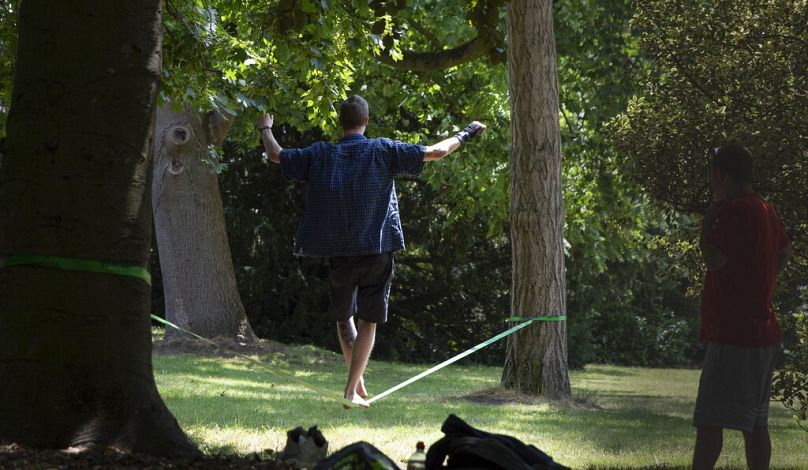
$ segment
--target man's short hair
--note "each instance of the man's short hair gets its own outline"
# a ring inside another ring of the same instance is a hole
[[[352,95],[341,103],[339,119],[339,123],[343,129],[354,129],[362,126],[369,115],[369,110],[367,101],[359,95]]]
[[[735,180],[748,183],[752,183],[753,157],[750,151],[744,146],[734,142],[730,142],[714,150],[713,167],[719,169],[722,174],[729,176]]]

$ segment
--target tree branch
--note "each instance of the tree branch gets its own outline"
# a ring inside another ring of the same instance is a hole
[[[492,35],[480,33],[473,39],[455,48],[429,52],[404,51],[402,60],[395,61],[386,50],[377,57],[379,61],[396,69],[423,72],[448,68],[472,61],[483,56],[493,49],[497,44]]]
[[[429,72],[433,70],[449,68],[473,61],[489,53],[497,47],[502,47],[503,40],[497,32],[497,26],[499,22],[499,9],[505,4],[505,0],[481,0],[473,3],[467,15],[478,34],[472,39],[454,48],[442,49],[437,37],[413,20],[408,20],[413,29],[427,37],[433,45],[433,50],[428,52],[404,51],[402,60],[395,60],[390,55],[388,50],[384,50],[377,58],[380,62],[397,69],[418,72]]]

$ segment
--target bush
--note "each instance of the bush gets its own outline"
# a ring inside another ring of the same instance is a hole
[[[781,402],[792,411],[795,419],[802,429],[808,431],[808,313],[802,311],[783,316],[782,321],[786,336],[784,342],[784,365],[776,371],[773,380],[772,389],[773,397]]]

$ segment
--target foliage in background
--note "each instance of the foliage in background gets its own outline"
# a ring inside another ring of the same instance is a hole
[[[13,65],[16,55],[16,45],[17,41],[16,28],[16,14],[20,0],[11,0],[9,1],[0,2],[0,141],[4,141],[5,135],[5,125],[11,100],[11,90],[13,71]],[[0,162],[2,157],[2,150],[0,150]]]
[[[336,115],[333,106],[345,93],[353,81],[353,54],[367,54],[374,46],[373,38],[363,34],[372,14],[367,2],[336,1],[332,2],[299,1],[257,2],[242,0],[166,0],[164,19],[165,25],[163,95],[205,109],[218,108],[233,114],[246,110],[251,112],[284,109],[285,121],[301,129],[317,126],[334,128]],[[252,119],[237,120],[236,134],[245,137],[252,126]]]
[[[446,137],[474,118],[490,124],[485,136],[443,161],[429,164],[422,179],[397,184],[408,250],[397,256],[397,271],[391,301],[391,322],[380,330],[376,353],[380,357],[423,361],[436,360],[480,342],[505,328],[503,319],[509,315],[510,263],[507,216],[508,97],[506,68],[496,60],[482,60],[449,69],[418,73],[391,69],[368,56],[355,55],[352,92],[362,93],[371,104],[370,137],[383,135],[427,144]],[[682,272],[659,246],[659,238],[671,229],[664,216],[650,207],[635,185],[619,173],[624,162],[602,135],[603,124],[623,109],[632,89],[637,46],[627,26],[629,11],[626,4],[604,8],[591,1],[559,2],[557,20],[565,116],[564,141],[570,307],[570,361],[574,367],[591,361],[654,365],[691,363],[695,352],[695,306],[683,295],[686,283]],[[233,255],[246,308],[258,332],[283,341],[309,341],[336,347],[332,322],[326,317],[326,263],[318,259],[295,259],[290,253],[302,204],[300,187],[283,183],[276,168],[259,161],[256,136],[246,141],[231,141],[224,150],[231,169],[221,177]],[[472,31],[463,27],[463,15],[451,15],[451,2],[426,3],[390,21],[420,25],[398,36],[402,49],[427,48],[432,41],[451,43],[468,39]],[[304,146],[320,138],[334,139],[333,131],[300,131],[282,108],[275,113],[283,146]],[[493,364],[501,360],[502,344],[477,354],[475,359]],[[457,22],[446,38],[431,15],[437,9],[444,13],[442,24]]]
[[[562,97],[561,124],[564,161],[563,169],[566,215],[568,306],[571,315],[569,324],[570,361],[575,365],[591,362],[645,365],[690,364],[696,352],[697,307],[694,300],[686,297],[687,274],[661,246],[668,234],[677,228],[665,214],[651,206],[639,187],[625,172],[627,157],[614,148],[604,126],[625,108],[626,103],[638,87],[638,79],[649,65],[639,54],[637,31],[628,24],[633,11],[631,1],[603,2],[592,0],[556,2],[556,34],[559,62],[558,72]]]
[[[302,203],[302,187],[283,183],[276,169],[261,162],[258,138],[251,128],[258,111],[274,112],[282,146],[304,146],[320,138],[338,139],[335,106],[349,93],[363,94],[372,105],[370,134],[429,144],[453,134],[474,118],[490,125],[484,137],[441,162],[429,164],[421,180],[398,182],[407,251],[399,255],[389,324],[380,330],[379,356],[412,360],[435,360],[468,347],[506,328],[503,319],[509,316],[510,253],[507,205],[508,193],[509,114],[503,2],[497,0],[341,1],[282,0],[256,3],[244,0],[167,0],[164,14],[165,32],[163,94],[205,109],[218,108],[238,115],[224,149],[220,175],[232,252],[242,296],[252,323],[260,333],[280,340],[336,345],[331,321],[326,317],[325,261],[295,258],[290,254]],[[604,133],[604,123],[623,110],[648,65],[638,55],[637,30],[628,26],[629,1],[566,0],[554,3],[561,89],[566,220],[570,361],[575,367],[591,361],[654,365],[691,363],[696,351],[694,302],[684,296],[686,278],[679,259],[664,249],[683,222],[680,217],[655,210],[624,171],[626,158],[614,149]],[[457,66],[409,71],[400,65],[412,59],[412,51],[440,53],[482,38],[492,47],[473,61]],[[15,1],[0,4],[0,92],[6,98],[13,60]],[[163,309],[158,266],[153,261],[155,311]],[[477,355],[480,361],[495,363],[502,359],[500,344]]]
[[[777,371],[772,384],[773,395],[781,400],[785,406],[791,410],[794,418],[802,429],[808,431],[808,313],[804,310],[788,315],[783,316],[782,321],[786,336],[786,348],[784,349],[785,365]]]
[[[687,213],[701,212],[712,197],[709,190],[709,150],[731,139],[746,144],[756,157],[756,191],[773,204],[789,232],[796,254],[779,283],[776,305],[787,328],[786,347],[791,353],[786,371],[798,371],[798,376],[785,371],[778,379],[780,398],[797,397],[796,410],[802,409],[802,420],[808,397],[805,392],[806,364],[804,350],[808,345],[805,328],[796,328],[802,323],[789,321],[789,315],[804,310],[808,269],[806,254],[808,239],[808,138],[805,123],[808,117],[808,2],[788,0],[723,0],[708,2],[670,2],[659,0],[638,1],[633,25],[641,31],[640,46],[651,62],[644,78],[642,91],[630,102],[626,113],[613,122],[614,135],[621,150],[630,156],[631,174],[656,203]],[[695,280],[704,269],[696,258],[697,253],[685,244],[673,243],[688,260]],[[690,239],[695,240],[698,217],[692,217],[688,230]]]

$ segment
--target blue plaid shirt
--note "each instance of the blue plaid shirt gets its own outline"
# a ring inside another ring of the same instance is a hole
[[[295,255],[326,257],[372,255],[405,249],[394,180],[398,175],[420,176],[424,166],[425,147],[384,138],[369,139],[359,133],[342,138],[337,144],[319,142],[302,149],[283,149],[280,154],[281,172],[286,181],[308,182],[305,192],[305,209],[299,227],[294,251]]]

